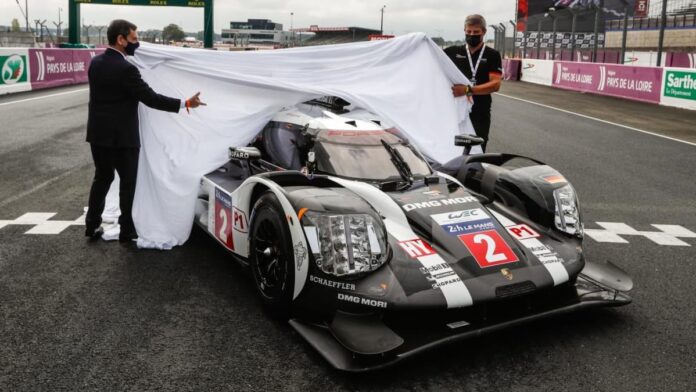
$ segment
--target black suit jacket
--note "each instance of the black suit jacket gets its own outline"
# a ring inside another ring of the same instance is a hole
[[[181,100],[168,97],[155,93],[142,78],[137,67],[126,60],[121,53],[109,48],[104,53],[93,58],[88,71],[90,94],[87,129],[87,141],[96,146],[113,147],[140,147],[138,111],[138,103],[141,102],[152,108],[172,112],[179,112]]]

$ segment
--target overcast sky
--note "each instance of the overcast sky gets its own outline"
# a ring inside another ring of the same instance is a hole
[[[269,19],[284,24],[285,30],[290,27],[291,20],[290,13],[294,11],[294,27],[323,26],[354,26],[379,29],[381,5],[386,5],[384,25],[385,34],[399,34],[420,31],[432,36],[444,36],[447,40],[462,39],[463,21],[467,14],[480,13],[486,17],[490,23],[498,23],[514,19],[516,0],[385,0],[381,2],[366,0],[215,0],[214,16],[215,22],[215,31],[219,33],[222,28],[229,28],[229,21],[245,21],[249,18]],[[81,13],[85,24],[104,25],[114,18],[125,18],[138,25],[139,30],[154,28],[160,29],[169,23],[179,24],[188,32],[203,30],[203,9],[171,7],[156,7],[101,5],[81,5]],[[52,28],[52,22],[58,22],[58,9],[62,8],[63,27],[67,27],[67,0],[28,0],[30,25],[34,19],[47,19]],[[10,25],[12,18],[17,18],[24,28],[24,19],[15,0],[0,0],[0,25]],[[25,0],[18,0],[23,8]]]

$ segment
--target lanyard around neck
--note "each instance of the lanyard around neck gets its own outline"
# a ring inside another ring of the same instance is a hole
[[[481,48],[481,51],[478,57],[475,67],[472,60],[472,55],[469,49],[469,45],[467,44],[466,43],[466,48],[467,58],[469,62],[470,68],[472,72],[472,83],[476,85],[476,74],[483,56],[486,47],[485,43]]]

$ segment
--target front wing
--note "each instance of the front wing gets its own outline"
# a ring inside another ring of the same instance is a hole
[[[438,312],[418,313],[409,312],[370,317],[345,313],[337,314],[331,323],[315,323],[294,319],[290,320],[291,326],[311,344],[331,365],[340,370],[351,372],[365,372],[389,366],[438,346],[478,336],[531,321],[590,308],[628,305],[632,300],[626,293],[612,288],[581,273],[575,282],[529,295],[461,309]]]

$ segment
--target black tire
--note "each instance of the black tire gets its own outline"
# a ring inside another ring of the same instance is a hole
[[[258,293],[269,312],[275,319],[286,320],[291,316],[291,306],[294,287],[294,255],[291,236],[283,209],[275,195],[271,191],[267,191],[256,202],[253,209],[250,230],[250,252],[249,257],[250,265]]]

